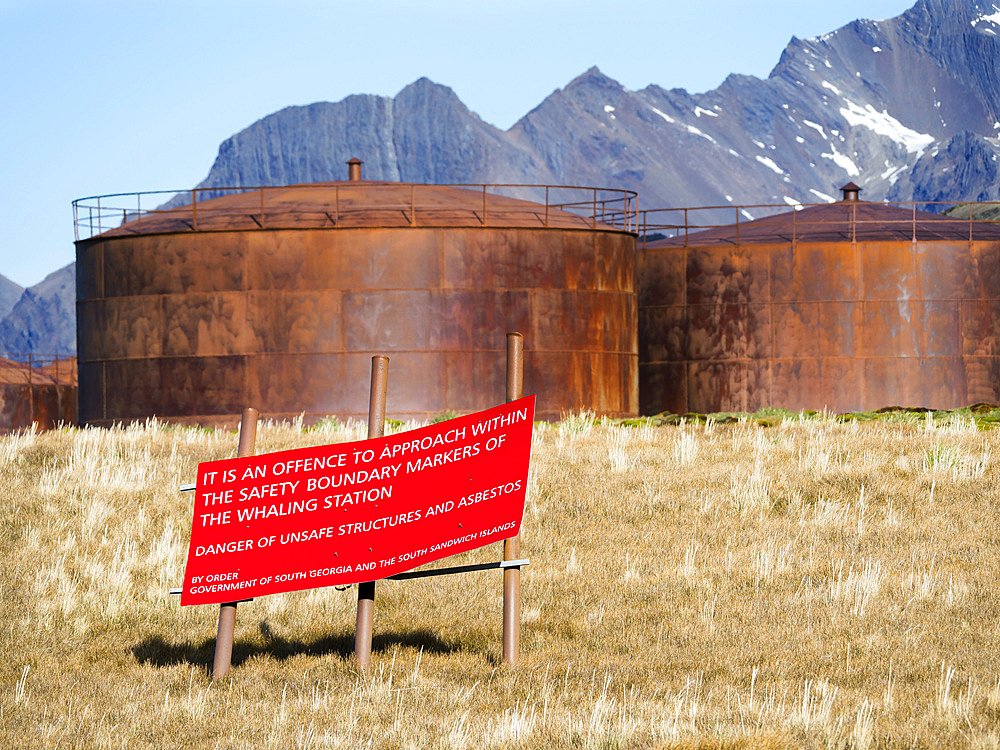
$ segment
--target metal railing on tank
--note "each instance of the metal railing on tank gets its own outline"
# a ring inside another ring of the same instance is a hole
[[[856,242],[890,240],[928,241],[964,239],[969,241],[1000,239],[1000,202],[947,202],[943,201],[895,202],[839,201],[833,203],[753,204],[650,209],[638,211],[636,230],[641,247],[654,242],[667,245],[685,246],[692,242],[697,244],[794,243],[801,241],[843,241]]]
[[[0,352],[0,382],[26,384],[24,385],[43,384],[77,385],[77,356],[69,354],[41,354],[33,352]]]
[[[482,227],[599,228],[635,233],[638,227],[637,193],[629,190],[584,186],[518,184],[514,183],[436,185],[363,181],[280,186],[198,188],[185,191],[152,191],[94,196],[73,201],[75,237],[79,242],[102,234],[131,235],[192,231],[263,230],[298,228],[370,228],[404,226],[417,227]]]

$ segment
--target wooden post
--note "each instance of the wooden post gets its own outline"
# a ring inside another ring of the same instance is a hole
[[[221,603],[213,668],[212,679],[217,680],[226,676],[230,670],[231,664],[237,602]],[[259,414],[255,409],[249,407],[243,410],[240,427],[239,442],[237,457],[243,457],[254,455],[257,426]]]
[[[370,661],[372,642],[374,610],[375,581],[358,583],[358,602],[355,643],[355,654],[360,669],[366,669]],[[368,431],[368,439],[383,437],[386,405],[388,362],[388,356],[377,355],[372,357],[372,363]]]
[[[520,602],[520,569],[512,567],[504,570],[503,612],[503,662],[510,665],[516,665],[519,660]],[[523,388],[523,336],[519,333],[513,332],[507,334],[507,358],[506,401],[511,402],[521,397]],[[504,561],[520,559],[519,537],[515,536],[504,541]]]

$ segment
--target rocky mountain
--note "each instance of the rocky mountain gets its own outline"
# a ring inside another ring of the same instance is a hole
[[[767,79],[732,74],[717,89],[699,94],[652,85],[634,92],[593,68],[553,93],[506,132],[481,121],[449,88],[421,78],[393,98],[359,95],[337,102],[287,108],[268,116],[225,141],[202,187],[266,185],[344,179],[344,162],[355,155],[365,160],[365,178],[438,183],[489,182],[561,183],[636,189],[643,207],[780,202],[819,202],[839,197],[836,188],[851,179],[863,186],[866,200],[997,199],[1000,193],[995,171],[1000,140],[1000,6],[978,0],[922,0],[897,18],[878,22],[859,20],[815,39],[792,39]]]
[[[912,196],[908,200],[929,201],[922,207],[928,210],[936,210],[933,202],[952,201],[956,195],[970,201],[986,201],[997,200],[997,192],[1000,185],[1000,163],[994,142],[969,131],[963,131],[944,142],[936,143],[928,152],[921,155],[911,170],[901,175],[889,192],[894,196]]]
[[[50,274],[40,283],[25,289],[11,309],[0,321],[0,353],[19,355],[30,353],[45,357],[57,355],[71,355],[76,353],[76,328],[75,321],[76,289],[75,262]]]
[[[10,312],[23,293],[25,289],[4,276],[0,275],[0,320]]]
[[[642,208],[741,204],[819,202],[840,198],[836,188],[850,180],[861,184],[865,200],[935,201],[1000,200],[1000,4],[1000,0],[921,0],[900,16],[880,22],[859,20],[815,39],[791,39],[767,79],[732,74],[715,90],[695,93],[653,85],[631,91],[593,67],[557,90],[505,132],[481,120],[448,88],[422,77],[393,97],[357,95],[338,101],[285,108],[260,120],[223,142],[202,187],[275,185],[345,179],[347,159],[363,158],[365,179],[438,183],[538,183],[606,186],[637,190]],[[69,266],[22,293],[0,278],[0,351],[70,352],[75,349],[72,270]],[[169,205],[186,202],[190,195],[181,193]]]

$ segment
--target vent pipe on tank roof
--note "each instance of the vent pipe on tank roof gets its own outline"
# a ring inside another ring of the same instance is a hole
[[[361,166],[364,162],[355,157],[345,163],[347,163],[349,167],[349,174],[348,179],[351,181],[362,181],[361,172]]]
[[[859,201],[859,193],[863,189],[852,181],[840,188],[843,194],[842,202],[855,202]]]

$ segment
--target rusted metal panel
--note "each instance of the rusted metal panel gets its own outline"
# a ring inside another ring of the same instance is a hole
[[[638,254],[637,283],[638,302],[640,309],[649,309],[654,307],[683,306],[687,304],[686,281],[687,252],[685,248],[669,249],[665,248],[652,249],[641,249]]]
[[[729,303],[688,305],[687,316],[689,351],[689,360],[759,359],[771,356],[771,331],[768,306],[761,304],[733,304]]]
[[[88,419],[97,422],[104,420],[106,412],[105,408],[104,395],[106,384],[103,361],[89,362],[80,360],[78,364],[78,375],[79,379],[78,402],[79,414],[82,420],[83,415],[89,415]]]
[[[31,427],[42,430],[57,428],[61,424],[71,425],[77,422],[77,388],[71,385],[48,383],[30,385],[10,383],[0,383],[0,434]]]
[[[111,237],[102,237],[91,240],[86,253],[78,254],[83,262],[84,273],[93,266],[92,254],[102,255],[103,283],[94,298],[117,296],[213,292],[242,289],[245,255],[243,238],[238,235],[231,237],[228,243],[221,237],[205,234],[201,243],[171,242],[169,237],[160,235],[130,237],[127,243]],[[84,280],[84,287],[78,290],[79,300],[91,299],[86,290],[96,285]]]
[[[77,295],[79,299],[90,299],[103,297],[104,277],[103,244],[95,243],[85,255],[78,255],[75,266]]]
[[[865,387],[866,383],[865,360],[851,357],[828,357],[820,360],[820,372],[819,393],[815,390],[816,384],[809,381],[801,381],[798,385],[803,408],[836,412],[857,411],[866,409]],[[811,393],[806,389],[813,389]]]
[[[984,243],[952,242],[939,242],[931,244],[918,244],[914,246],[914,258],[918,285],[924,298],[939,300],[963,300],[980,298],[987,289],[1000,289],[998,286],[991,286],[991,280],[982,278],[982,272],[994,267],[1000,270],[1000,259],[987,257],[984,264],[979,262],[980,253],[991,245]]]
[[[688,412],[689,396],[687,390],[687,363],[683,361],[660,361],[652,362],[641,358],[639,369],[639,409],[641,414],[650,415],[666,412],[683,414]]]
[[[429,314],[429,348],[438,351],[459,351],[472,352],[485,348],[492,349],[497,331],[528,331],[532,323],[531,291],[525,290],[501,290],[460,288],[436,290],[432,293],[432,310]]]
[[[817,343],[817,355],[830,360],[838,358],[859,356],[859,338],[863,336],[862,315],[863,303],[849,300],[817,303],[818,315],[818,327],[811,331],[811,337]],[[804,331],[803,336],[810,332]]]
[[[861,274],[857,253],[849,245],[824,243],[798,243],[794,245],[769,245],[760,247],[754,246],[755,252],[768,254],[770,258],[769,278],[771,299],[776,302],[784,301],[791,302],[806,300],[857,300]]]
[[[324,412],[323,406],[344,406],[336,395],[345,394],[339,398],[360,397],[351,410],[356,415],[362,415],[367,388],[364,379],[359,384],[349,379],[344,357],[331,354],[307,354],[295,355],[274,353],[246,359],[248,403],[268,404],[268,414],[277,415]],[[365,359],[370,365],[370,357],[361,356],[358,360],[353,376],[364,369]]]
[[[280,352],[301,353],[339,351],[343,349],[342,302],[343,295],[335,291],[307,291],[301,292],[279,290],[266,292],[248,292],[245,299],[247,338],[235,337],[244,341],[245,350],[265,353]]]
[[[742,304],[764,300],[767,292],[768,272],[767,254],[756,253],[747,248],[737,247],[707,247],[701,252],[687,254],[687,304]]]
[[[77,417],[77,363],[75,357],[41,357],[37,355],[12,354],[16,359],[0,357],[0,434],[33,426],[37,429],[51,429],[63,424],[75,424]]]
[[[962,355],[961,306],[957,300],[933,300],[914,303],[915,313],[913,320],[918,330],[917,351],[921,357],[942,357],[954,359]]]
[[[496,351],[471,351],[469,352],[444,352],[442,361],[443,379],[443,403],[448,405],[447,409],[456,412],[470,412],[475,410],[481,402],[480,390],[484,383],[496,383],[506,376],[504,360],[496,355]],[[480,340],[493,342],[497,328],[485,334]]]
[[[684,361],[690,348],[690,329],[688,325],[688,308],[681,305],[671,306],[649,306],[639,310],[639,330],[651,333],[639,337],[639,354],[640,362],[663,362]]]
[[[782,393],[787,409],[806,409],[815,407],[816,394],[808,392],[815,384],[823,382],[822,359],[811,357],[799,357],[794,359],[776,359],[771,364],[769,383],[765,390],[765,394]],[[751,410],[767,404],[767,397],[761,399],[759,394],[749,394],[752,399],[748,404]],[[818,404],[818,408],[822,408],[823,404]]]
[[[992,403],[990,395],[1000,391],[1000,357],[967,356],[962,359],[965,371],[965,380],[968,390],[967,400],[971,403]]]
[[[960,312],[962,336],[962,354],[967,357],[996,357],[1000,360],[1000,299],[987,299],[965,300],[960,303]]]
[[[5,432],[12,430],[28,427],[32,424],[32,396],[31,389],[27,385],[4,383],[0,385],[0,428]]]
[[[688,393],[689,403],[702,404],[708,408],[696,410],[707,412],[734,411],[752,411],[759,407],[760,395],[766,393],[770,378],[771,360],[758,361],[732,360],[724,362],[714,361],[688,362]]]
[[[771,320],[773,331],[771,354],[778,359],[819,357],[819,339],[816,335],[820,313],[820,303],[808,301],[774,303],[770,306]]]

